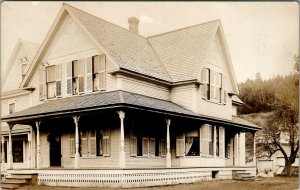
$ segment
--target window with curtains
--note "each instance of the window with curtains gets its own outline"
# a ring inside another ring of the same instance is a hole
[[[105,90],[105,86],[106,80],[105,82],[106,64],[106,57],[103,53],[102,55],[97,55],[81,59],[71,61],[73,62],[67,62],[67,94],[70,95],[76,95],[81,94],[87,92],[91,92],[96,91]]]
[[[72,84],[73,94],[75,95],[84,92],[84,65],[85,67],[83,58],[82,60],[78,60],[72,61]]]
[[[200,146],[199,131],[197,130],[193,130],[195,131],[191,131],[185,134],[185,155],[188,156],[199,156],[200,154]]]
[[[79,152],[81,157],[87,157],[106,156],[110,156],[110,130],[108,129],[94,129],[92,130],[84,130],[80,131],[79,139],[80,144],[80,148]],[[74,156],[75,152],[74,135],[70,135],[70,156]]]
[[[92,63],[93,69],[92,67],[93,73],[92,77],[93,79],[93,91],[95,91],[104,90],[105,88],[105,61],[106,63],[105,56],[103,55],[99,56],[94,56],[92,57],[93,65]]]
[[[47,98],[52,98],[56,97],[61,96],[61,66],[59,63],[58,65],[54,65],[47,67],[46,68],[46,82],[47,94]]]

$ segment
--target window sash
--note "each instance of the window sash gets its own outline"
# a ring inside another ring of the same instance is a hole
[[[55,66],[53,65],[54,66],[50,66],[46,68],[46,81],[47,83],[56,81],[56,79]]]
[[[56,82],[55,81],[53,82],[48,82],[47,85],[47,98],[52,98],[56,97]]]

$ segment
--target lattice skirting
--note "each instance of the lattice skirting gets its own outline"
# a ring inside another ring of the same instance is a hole
[[[197,169],[172,169],[150,170],[54,170],[56,171],[49,170],[39,171],[38,178],[38,184],[42,185],[57,186],[89,187],[138,187],[149,186],[166,185],[184,183],[192,183],[198,181],[205,181],[214,179],[232,179],[232,170],[215,170],[199,168]]]

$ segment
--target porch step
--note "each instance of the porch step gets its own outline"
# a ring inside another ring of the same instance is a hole
[[[234,180],[247,181],[253,181],[255,180],[255,176],[251,175],[251,173],[247,172],[245,171],[247,170],[235,170],[237,171],[233,171],[233,178]]]
[[[27,173],[20,173],[10,172],[3,177],[5,178],[1,178],[1,189],[16,189],[22,186],[27,185],[36,184],[37,174]]]
[[[13,190],[18,188],[22,186],[20,184],[16,184],[12,183],[13,184],[7,183],[5,183],[1,182],[1,189],[4,190],[8,189]]]

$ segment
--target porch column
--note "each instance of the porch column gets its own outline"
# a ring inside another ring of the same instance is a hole
[[[36,153],[37,151],[36,160],[36,168],[39,169],[40,169],[40,130],[39,132],[41,121],[37,121],[35,122],[37,131],[36,132],[36,141],[37,149]]]
[[[253,165],[256,166],[256,144],[255,137],[256,133],[254,132],[252,133],[253,137]]]
[[[75,169],[78,169],[79,165],[79,131],[78,129],[80,116],[74,116],[73,118],[75,125]]]
[[[28,147],[29,145],[28,149],[29,153],[28,154],[28,168],[31,168],[31,164],[32,160],[31,162],[32,158],[32,128],[30,128],[30,132],[28,134]]]
[[[167,129],[167,138],[166,136],[167,140],[167,145],[166,149],[167,147],[166,160],[166,166],[167,168],[171,168],[171,160],[170,145],[170,133],[169,129],[171,122],[171,120],[170,119],[166,119]]]
[[[125,159],[124,142],[124,124],[125,112],[123,111],[119,111],[116,113],[118,113],[120,120],[120,153],[119,162],[120,168],[125,168]]]
[[[2,171],[5,163],[5,155],[4,148],[5,144],[4,137],[2,134],[1,139],[1,144],[2,142],[1,146],[2,150],[1,148],[2,159],[1,157],[2,161]]]
[[[238,131],[235,135],[234,140],[234,166],[238,166],[239,164],[239,134]]]
[[[12,144],[12,132],[13,124],[9,124],[11,123],[7,124],[9,125],[9,132],[8,130],[9,134],[9,143],[8,141],[9,145],[9,154],[8,159],[9,167],[7,168],[12,169],[13,169],[13,159]]]

